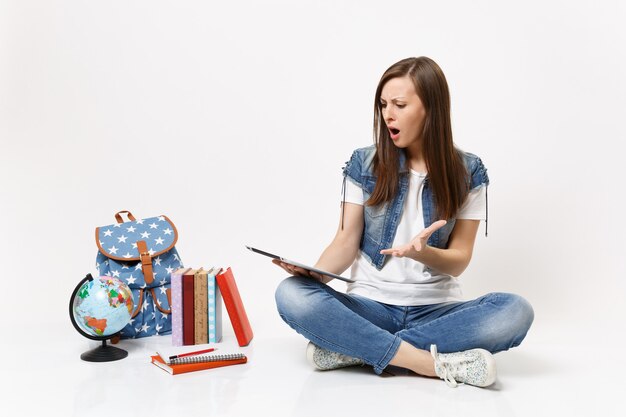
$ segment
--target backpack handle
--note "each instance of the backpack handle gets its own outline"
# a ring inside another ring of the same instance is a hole
[[[126,213],[129,220],[130,221],[135,221],[136,219],[132,214],[130,211],[124,210],[125,211],[121,211],[115,214],[115,217],[118,223],[122,223],[124,222],[121,215],[122,213]]]

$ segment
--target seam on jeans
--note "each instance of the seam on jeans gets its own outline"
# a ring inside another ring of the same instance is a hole
[[[376,310],[372,309],[369,305],[364,303],[360,303],[360,306],[362,306],[383,320],[390,319],[397,325],[402,328],[403,323],[399,322],[396,318],[387,311],[387,315],[385,316],[381,314]],[[380,304],[385,304],[378,301],[372,300],[366,297],[355,294],[345,294],[352,300],[357,300],[360,298],[365,298],[370,301],[373,301]]]
[[[406,306],[402,308],[404,311],[402,321],[402,325],[401,327],[405,329],[407,328],[407,320],[409,308]]]
[[[426,328],[437,323],[442,320],[450,318],[473,309],[481,307],[488,303],[494,305],[496,304],[490,299],[486,298],[476,305],[445,315],[427,323],[410,327],[408,329],[422,328]],[[492,297],[499,297],[499,293],[493,293]]]
[[[376,370],[382,372],[382,370],[386,368],[393,357],[397,352],[402,341],[397,335],[394,335],[394,340],[391,345],[385,353],[382,360],[378,364],[374,365]],[[381,365],[385,364],[385,366]]]

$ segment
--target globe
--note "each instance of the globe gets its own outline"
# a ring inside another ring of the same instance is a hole
[[[81,329],[92,336],[111,336],[123,329],[130,321],[134,304],[131,290],[125,283],[114,277],[103,276],[84,283],[79,289],[73,300],[73,312],[75,321]]]
[[[70,319],[76,330],[85,337],[94,340],[103,341],[101,346],[81,354],[81,359],[88,361],[101,362],[116,360],[126,357],[128,353],[121,349],[106,344],[106,340],[120,332],[130,321],[134,303],[131,290],[124,282],[114,277],[104,276],[94,279],[89,273],[75,288],[70,299],[69,308]]]

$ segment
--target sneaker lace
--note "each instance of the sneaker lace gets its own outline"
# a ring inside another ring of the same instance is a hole
[[[438,354],[436,345],[432,344],[430,350],[433,358],[435,362],[435,368],[439,367],[441,371],[441,375],[438,375],[445,381],[447,385],[455,389],[459,384],[453,377],[453,369],[449,369],[452,364],[442,361]]]

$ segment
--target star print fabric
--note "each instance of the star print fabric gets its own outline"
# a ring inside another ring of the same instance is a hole
[[[99,251],[96,260],[96,266],[101,276],[111,276],[120,279],[130,287],[133,295],[134,307],[131,321],[121,332],[121,338],[136,338],[171,333],[171,273],[183,265],[175,246],[178,235],[174,224],[165,215],[103,226],[96,228],[96,240]],[[141,241],[145,242],[147,253],[150,257],[152,269],[152,281],[145,279],[138,244]]]

